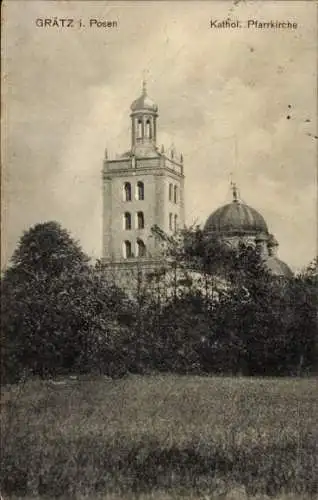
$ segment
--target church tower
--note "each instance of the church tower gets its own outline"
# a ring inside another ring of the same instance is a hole
[[[184,184],[183,161],[182,154],[178,157],[173,149],[166,155],[163,145],[159,150],[157,143],[157,129],[158,107],[147,94],[146,83],[144,80],[140,97],[132,103],[130,116],[131,122],[131,145],[129,151],[113,159],[108,158],[106,149],[103,168],[103,264],[149,264],[160,259],[160,244],[151,234],[151,228],[156,225],[169,234],[184,226]]]

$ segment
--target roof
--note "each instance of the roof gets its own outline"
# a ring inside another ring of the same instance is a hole
[[[154,101],[148,96],[146,87],[146,83],[144,80],[143,85],[143,87],[141,96],[137,99],[132,102],[131,108],[132,112],[141,111],[150,111],[154,113],[157,113],[158,109],[158,107]]]
[[[276,276],[280,276],[284,277],[289,278],[293,277],[293,274],[291,270],[288,265],[275,256],[270,256],[266,259],[265,263],[266,267],[270,272],[272,275]]]
[[[256,210],[249,206],[240,202],[236,199],[229,203],[219,208],[209,216],[204,227],[204,232],[209,233],[218,233],[222,235],[246,235],[251,234],[253,235],[263,233],[268,234],[268,227],[263,217]]]

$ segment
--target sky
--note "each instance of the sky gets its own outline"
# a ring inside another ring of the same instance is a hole
[[[219,1],[126,2],[86,1],[8,1],[3,4],[2,57],[2,266],[7,263],[23,231],[36,223],[52,220],[59,221],[94,259],[102,254],[102,165],[105,147],[112,158],[130,148],[130,103],[140,95],[143,76],[147,77],[148,93],[159,106],[158,143],[168,149],[173,145],[184,156],[186,219],[187,225],[204,223],[210,213],[231,200],[230,181],[231,173],[239,188],[241,199],[261,213],[280,243],[279,256],[295,270],[305,266],[317,253],[317,66],[317,2],[281,1],[277,2]],[[248,19],[268,22],[272,20],[297,22],[297,29],[258,29],[245,27]],[[75,28],[37,27],[37,19],[74,19]],[[228,19],[242,23],[242,29],[210,28],[210,21]],[[90,19],[116,21],[117,28],[89,27]]]

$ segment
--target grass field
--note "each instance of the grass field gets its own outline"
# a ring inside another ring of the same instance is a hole
[[[275,498],[285,500],[318,498],[318,379],[264,379],[166,376],[132,377],[114,381],[103,377],[93,380],[74,380],[49,382],[33,381],[21,386],[3,387],[1,421],[2,428],[1,490],[6,499],[57,497],[80,499],[128,500],[219,499],[235,500]]]

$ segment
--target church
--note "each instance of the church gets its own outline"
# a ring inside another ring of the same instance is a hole
[[[148,95],[146,83],[144,80],[140,97],[133,101],[130,108],[131,130],[131,144],[129,150],[113,159],[109,158],[106,149],[103,167],[103,251],[102,261],[107,271],[117,276],[126,274],[124,281],[129,281],[132,272],[150,270],[162,263],[162,245],[152,234],[151,229],[155,225],[171,236],[180,228],[184,228],[185,220],[184,189],[185,181],[183,158],[182,154],[177,156],[175,150],[170,149],[168,154],[164,148],[157,145],[157,134],[158,106]],[[278,242],[270,232],[266,222],[260,213],[240,200],[237,187],[232,184],[233,200],[226,205],[215,209],[207,219],[203,230],[206,238],[220,238],[229,245],[237,245],[242,242],[257,248],[260,252],[266,266],[273,275],[281,277],[291,277],[292,273],[288,266],[277,257]]]

